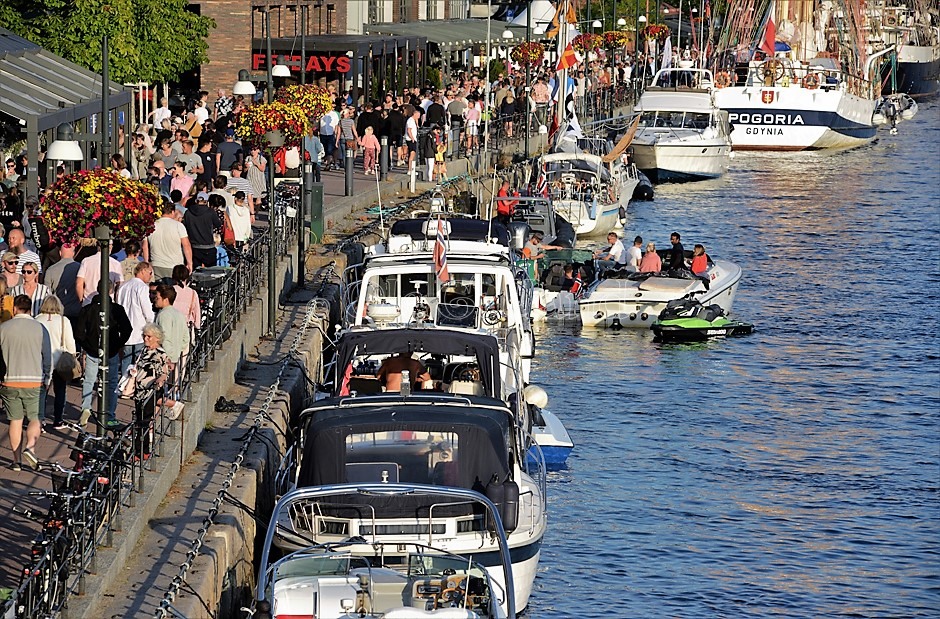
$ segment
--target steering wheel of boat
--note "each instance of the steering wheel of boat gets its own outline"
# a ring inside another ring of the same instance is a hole
[[[773,84],[784,77],[785,71],[785,67],[782,61],[775,59],[769,59],[760,64],[760,74],[764,81],[769,81]]]

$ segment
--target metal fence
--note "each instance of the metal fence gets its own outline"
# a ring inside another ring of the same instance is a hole
[[[167,439],[176,436],[178,425],[167,417],[168,408],[162,403],[172,398],[186,399],[193,383],[200,381],[201,373],[223,345],[259,290],[266,282],[268,246],[273,240],[279,256],[286,255],[298,231],[296,209],[299,204],[299,192],[289,184],[283,185],[268,213],[275,225],[273,237],[270,228],[254,228],[254,239],[230,254],[234,265],[227,269],[209,269],[210,276],[203,281],[198,270],[193,285],[199,293],[203,315],[201,328],[194,330],[188,354],[177,361],[177,377],[142,401],[135,402],[133,420],[127,426],[100,439],[81,433],[71,456],[77,465],[71,470],[52,465],[53,492],[34,492],[53,501],[47,514],[35,514],[15,508],[20,514],[41,524],[43,528],[33,541],[28,565],[24,566],[20,583],[0,608],[0,617],[7,619],[33,618],[42,619],[65,616],[71,596],[84,594],[87,575],[96,573],[98,549],[112,546],[114,534],[122,532],[122,516],[126,509],[135,506],[136,496],[144,492],[147,473],[156,471]]]

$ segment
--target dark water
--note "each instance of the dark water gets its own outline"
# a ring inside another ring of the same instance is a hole
[[[725,180],[659,187],[655,203],[633,204],[625,232],[667,246],[670,231],[681,231],[686,247],[701,241],[712,255],[737,261],[746,272],[735,306],[736,314],[760,328],[753,336],[695,345],[654,345],[648,333],[596,331],[554,324],[541,329],[533,380],[544,385],[577,445],[566,470],[551,474],[549,486],[550,524],[528,617],[940,617],[940,391],[938,323],[940,295],[940,105],[923,103],[918,117],[868,147],[834,154],[737,155]]]

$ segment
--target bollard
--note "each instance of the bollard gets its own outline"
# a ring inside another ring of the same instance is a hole
[[[345,153],[345,196],[353,196],[353,181],[354,159],[355,152],[351,148],[346,148]]]
[[[312,243],[321,243],[324,235],[323,198],[323,183],[311,183],[310,202],[308,205],[308,209],[310,220],[310,234]]]
[[[389,168],[389,147],[388,136],[381,136],[380,165],[380,180],[384,181],[387,180]]]

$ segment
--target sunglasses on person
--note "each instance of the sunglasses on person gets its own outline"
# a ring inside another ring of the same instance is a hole
[[[4,261],[4,264],[7,265],[16,265],[17,263],[16,259],[11,261]]]
[[[25,275],[37,274],[37,271],[31,270],[25,270],[25,269],[21,272]]]

